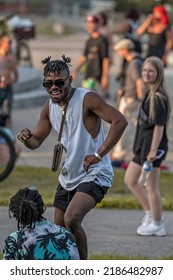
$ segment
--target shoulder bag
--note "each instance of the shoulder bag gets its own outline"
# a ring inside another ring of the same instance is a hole
[[[64,123],[67,109],[68,103],[69,102],[67,102],[62,113],[62,118],[61,122],[60,129],[58,136],[57,143],[54,147],[53,159],[52,164],[52,171],[56,172],[60,167],[61,160],[62,158],[63,150],[65,149],[62,143],[61,144],[61,139]]]

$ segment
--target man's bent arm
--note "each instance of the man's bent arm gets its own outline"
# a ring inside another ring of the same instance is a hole
[[[116,116],[116,120],[112,118],[112,120],[110,128],[104,143],[102,145],[99,149],[98,152],[101,157],[102,157],[106,154],[117,144],[123,133],[125,129],[128,124],[124,116],[118,111],[117,110]]]
[[[99,149],[99,155],[102,157],[110,151],[117,143],[121,137],[125,129],[128,124],[127,121],[121,112],[114,107],[106,103],[98,94],[91,92],[87,95],[86,102],[86,106],[102,119],[106,122],[110,124],[110,128],[107,136],[104,142],[100,148]]]
[[[39,120],[36,125],[32,133],[28,128],[26,128],[21,130],[17,137],[26,147],[33,150],[38,148],[47,137],[49,134],[52,128],[51,124],[49,120],[48,113],[48,101],[44,106],[41,112]]]

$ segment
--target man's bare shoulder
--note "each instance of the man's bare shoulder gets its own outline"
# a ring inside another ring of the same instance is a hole
[[[42,117],[45,116],[43,117],[48,117],[49,119],[49,100],[47,100],[44,104],[41,110],[41,113],[40,113]]]
[[[42,108],[42,110],[43,110],[49,111],[49,98],[44,104]]]
[[[84,100],[84,104],[88,104],[89,103],[90,104],[94,102],[98,102],[102,101],[102,99],[99,94],[93,91],[88,91],[85,95]]]
[[[84,108],[91,110],[95,108],[106,106],[108,105],[104,100],[98,93],[92,91],[88,91],[90,92],[87,92],[84,98]]]
[[[91,91],[87,93],[84,98],[84,112],[89,115],[93,114],[98,116],[102,118],[105,114],[109,114],[113,116],[113,115],[117,114],[117,111],[114,106],[112,106],[106,102],[105,101],[100,95],[94,92]]]

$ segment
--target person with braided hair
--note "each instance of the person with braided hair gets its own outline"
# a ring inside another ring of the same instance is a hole
[[[45,212],[46,208],[43,201],[41,196],[37,190],[32,188],[23,188],[18,191],[10,200],[9,209],[9,215],[11,219],[11,213],[17,221],[17,226],[18,230],[10,234],[5,241],[5,244],[3,248],[3,258],[6,260],[79,260],[79,255],[76,243],[72,234],[63,227],[54,224],[49,221],[43,217],[43,213]]]
[[[97,93],[80,87],[76,88],[72,87],[72,83],[73,79],[69,69],[71,59],[63,55],[61,60],[51,60],[50,56],[41,62],[45,64],[44,69],[43,85],[47,91],[50,97],[43,107],[38,121],[32,132],[27,128],[21,130],[17,137],[24,145],[30,149],[37,149],[48,136],[53,128],[57,132],[62,131],[61,142],[66,152],[65,158],[61,168],[58,180],[59,182],[54,201],[55,212],[54,217],[54,223],[66,227],[74,235],[79,251],[80,259],[88,259],[87,237],[81,224],[84,218],[91,209],[102,200],[112,184],[114,174],[110,159],[107,154],[114,146],[118,141],[127,125],[125,117],[115,108],[106,103]],[[110,124],[109,132],[105,138],[104,133],[104,121]],[[65,108],[66,112],[63,128],[61,130],[61,121]]]

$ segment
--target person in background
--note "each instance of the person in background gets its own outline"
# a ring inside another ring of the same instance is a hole
[[[162,202],[159,188],[160,168],[161,163],[166,156],[168,149],[167,128],[170,112],[170,103],[164,80],[164,65],[161,59],[157,57],[150,57],[145,60],[142,69],[142,77],[146,86],[146,95],[141,104],[139,111],[138,121],[136,130],[136,134],[133,148],[134,156],[126,171],[124,180],[127,186],[139,201],[144,210],[145,214],[141,224],[137,229],[137,234],[145,236],[149,236],[153,235],[160,236],[165,236],[166,234],[162,219]],[[152,162],[153,168],[148,178],[146,188],[140,185],[138,181],[141,171],[141,167],[146,160]],[[158,159],[156,158],[158,149],[165,151],[162,157]]]
[[[129,9],[125,15],[125,19],[123,22],[112,29],[112,32],[118,34],[123,35],[124,38],[132,40],[135,46],[135,51],[139,53],[142,51],[141,46],[140,38],[137,36],[136,31],[140,24],[140,15],[138,11],[135,8]]]
[[[43,107],[37,124],[32,132],[27,128],[21,130],[16,137],[30,149],[37,149],[48,136],[53,128],[58,134],[60,130],[62,116],[66,110],[64,125],[62,131],[61,143],[66,153],[64,161],[60,168],[59,182],[54,201],[55,212],[54,217],[54,222],[59,225],[64,226],[74,235],[79,251],[80,259],[87,259],[88,255],[87,236],[81,224],[84,218],[93,207],[103,199],[112,184],[114,174],[108,154],[108,153],[119,140],[127,125],[125,117],[115,108],[106,103],[97,93],[80,87],[74,89],[72,86],[73,79],[69,69],[71,59],[63,55],[61,60],[53,60],[49,57],[43,60],[44,68],[44,74],[43,85],[50,97]],[[110,128],[107,136],[105,137],[103,122],[104,121],[110,124]]]
[[[108,20],[109,20],[108,15],[104,12],[103,11],[99,13],[98,14],[100,25],[99,30],[100,34],[106,37],[108,41],[109,45],[109,62],[110,66],[114,64],[113,44],[113,40],[111,28],[110,28]],[[110,98],[109,87],[104,91],[104,98]],[[109,66],[109,71],[110,69],[110,67]]]
[[[136,30],[136,34],[139,36],[143,35],[145,33],[149,34],[148,35],[148,48],[147,52],[146,57],[152,56],[156,56],[163,60],[165,67],[167,62],[167,58],[169,53],[173,47],[173,37],[170,24],[169,18],[165,8],[163,5],[158,5],[153,8],[153,13],[148,16],[145,20]]]
[[[135,30],[139,27],[140,23],[140,15],[137,9],[133,8],[130,8],[125,15],[125,19],[123,20],[121,24],[117,24],[116,27],[113,28],[112,33],[119,34],[117,35],[122,35],[125,39],[129,39],[132,40],[135,46],[135,48],[134,50],[139,53],[142,53],[142,49],[140,40],[140,36],[137,36]],[[124,58],[121,63],[121,68],[117,76],[116,77],[116,81],[118,81],[121,86],[123,86],[124,80],[124,73],[127,61]]]
[[[105,12],[101,11],[103,12],[98,13],[99,21],[100,26],[99,29],[100,34],[104,36],[108,39],[109,45],[109,53],[110,65],[114,64],[113,63],[113,47],[114,43],[113,45],[112,31],[109,25],[108,19],[109,20],[108,16]]]
[[[11,51],[11,45],[12,41],[10,36],[7,34],[2,34],[0,38],[0,115],[3,121],[1,125],[6,132],[10,137],[14,143],[16,154],[16,158],[19,156],[20,152],[20,147],[15,140],[16,140],[13,132],[12,123],[12,118],[13,96],[13,84],[17,82],[18,78],[18,69],[17,60],[15,56]]]
[[[115,51],[117,51],[119,56],[127,61],[124,76],[124,83],[122,88],[118,89],[117,93],[119,102],[116,105],[118,109],[126,118],[128,122],[128,126],[125,131],[123,135],[119,141],[114,148],[110,156],[112,161],[112,165],[116,167],[116,166],[120,167],[120,166],[124,161],[128,161],[129,153],[132,150],[133,136],[135,133],[135,129],[136,125],[139,106],[140,103],[143,98],[143,84],[141,76],[141,68],[143,63],[143,59],[139,53],[135,52],[135,46],[132,40],[127,39],[123,39],[116,43],[114,47]],[[130,135],[130,140],[128,139]]]
[[[74,81],[77,77],[77,73],[85,63],[84,79],[82,83],[82,87],[89,89],[95,90],[98,94],[104,98],[107,93],[109,82],[109,68],[110,64],[109,53],[109,43],[107,37],[103,36],[99,31],[100,27],[100,23],[99,16],[95,15],[89,15],[86,19],[86,25],[89,36],[88,40],[86,42],[83,54],[80,58],[73,72],[73,77]]]
[[[15,195],[10,198],[9,211],[10,219],[12,214],[17,221],[18,230],[10,234],[5,241],[5,244],[3,248],[3,259],[6,260],[79,260],[79,254],[76,243],[72,234],[63,227],[54,224],[47,220],[43,215],[46,209],[43,201],[41,196],[37,190],[32,188],[24,188],[19,190]]]
[[[11,51],[11,41],[12,43],[10,36],[5,34],[0,37],[0,114],[4,115],[8,115],[8,121],[5,123],[8,123],[8,127],[12,128],[12,116],[13,96],[13,87],[12,89],[13,84],[17,82],[18,78],[18,69],[17,60],[15,56]]]

